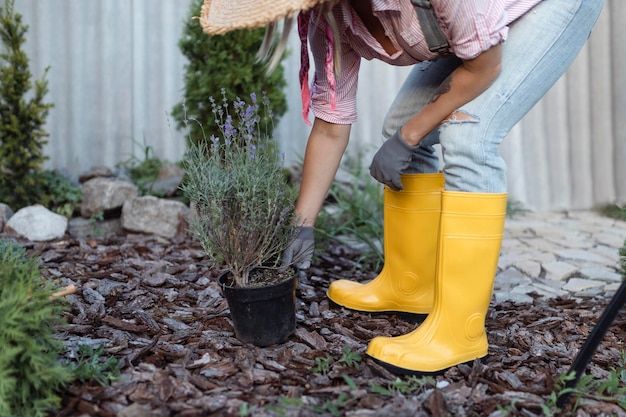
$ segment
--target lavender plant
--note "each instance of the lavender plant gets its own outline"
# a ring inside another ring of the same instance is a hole
[[[230,104],[223,89],[223,99],[218,103],[212,96],[210,100],[216,124],[221,132],[220,137],[211,135],[210,140],[188,141],[186,153],[183,159],[186,176],[181,188],[183,193],[189,200],[195,212],[190,224],[192,233],[197,239],[214,265],[222,265],[230,271],[237,287],[259,286],[261,281],[251,272],[260,267],[275,270],[279,269],[280,255],[297,232],[293,189],[288,184],[283,166],[284,156],[280,153],[276,142],[259,128],[272,118],[269,100],[264,94],[261,108],[254,93],[250,95],[251,105],[238,98]]]

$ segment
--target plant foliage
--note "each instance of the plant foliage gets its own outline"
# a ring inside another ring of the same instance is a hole
[[[626,221],[626,207],[616,204],[609,204],[599,208],[600,213],[610,218]]]
[[[196,213],[191,222],[192,231],[211,260],[217,264],[223,264],[232,274],[238,286],[248,286],[256,284],[250,273],[253,269],[273,263],[276,268],[281,254],[296,232],[294,192],[288,184],[282,166],[282,157],[276,144],[267,133],[262,131],[263,121],[270,120],[269,98],[263,97],[264,115],[260,115],[255,93],[250,95],[251,105],[237,99],[231,104],[223,91],[223,100],[219,104],[211,97],[212,108],[220,130],[220,136],[211,136],[209,141],[190,142],[182,162],[186,175],[181,187],[183,193],[189,200]]]
[[[220,137],[220,128],[212,113],[208,98],[218,96],[223,87],[227,90],[228,98],[231,102],[237,97],[247,97],[251,91],[263,92],[272,103],[273,115],[268,119],[260,122],[263,129],[270,137],[274,126],[287,109],[287,104],[284,91],[286,85],[283,66],[279,65],[272,73],[268,74],[264,63],[258,61],[256,57],[264,36],[264,28],[234,31],[224,35],[210,36],[203,32],[196,16],[200,16],[200,10],[203,0],[192,0],[190,18],[185,24],[179,46],[188,63],[185,67],[184,101],[175,106],[172,113],[179,129],[189,128],[189,140],[193,141],[204,140],[212,136]],[[202,126],[195,124],[187,125],[187,120],[195,120],[201,121]]]
[[[72,373],[73,380],[81,382],[95,381],[102,386],[108,385],[118,379],[120,372],[119,361],[115,357],[104,358],[104,344],[94,348],[88,345],[80,345],[76,354],[76,362],[69,363]]]
[[[0,9],[0,41],[2,45],[0,56],[0,194],[2,201],[15,209],[38,202],[42,194],[45,180],[41,175],[42,165],[47,158],[42,150],[47,141],[48,134],[43,127],[52,104],[43,102],[48,90],[45,74],[41,79],[32,83],[28,57],[22,49],[28,27],[22,23],[22,16],[14,11],[14,0],[5,0],[5,7]]]
[[[379,270],[384,263],[383,244],[383,188],[363,168],[362,158],[360,155],[355,158],[347,156],[344,162],[345,172],[349,179],[349,182],[334,182],[329,191],[329,198],[321,211],[316,224],[316,238],[322,242],[334,240],[347,245],[353,245],[355,240],[361,243],[361,255],[358,262],[365,268]]]
[[[46,170],[40,174],[43,179],[43,194],[39,203],[51,210],[59,214],[69,218],[73,217],[75,212],[80,209],[80,205],[82,201],[82,191],[81,187],[75,184],[69,179],[54,171]]]
[[[124,167],[128,172],[134,184],[138,187],[140,195],[154,195],[158,197],[163,197],[163,195],[155,192],[152,189],[152,185],[157,179],[160,171],[166,162],[155,155],[154,149],[150,146],[144,144],[143,149],[143,159],[135,156],[134,155],[127,160],[118,164],[118,166]]]
[[[51,301],[50,297],[56,288],[49,282],[41,278],[38,259],[28,257],[23,247],[11,241],[0,240],[0,347],[0,416],[47,416],[50,410],[60,408],[60,398],[58,394],[71,379],[71,373],[58,362],[58,355],[64,351],[64,344],[54,337],[54,328],[62,323],[61,314],[63,307],[60,301]]]

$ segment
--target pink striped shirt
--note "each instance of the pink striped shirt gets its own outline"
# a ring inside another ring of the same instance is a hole
[[[379,19],[396,52],[390,56],[366,28],[356,13],[346,1],[341,1],[333,11],[339,27],[341,46],[341,65],[340,74],[335,81],[327,72],[327,53],[329,49],[326,23],[313,12],[308,35],[315,66],[315,73],[311,91],[311,108],[315,116],[328,122],[340,124],[352,124],[357,120],[356,97],[358,82],[358,73],[361,59],[379,59],[392,65],[405,66],[437,57],[429,51],[413,6],[409,0],[372,0],[374,15]],[[453,52],[461,59],[471,59],[495,45],[504,41],[508,33],[508,25],[521,16],[542,0],[431,0],[443,31],[447,37]]]

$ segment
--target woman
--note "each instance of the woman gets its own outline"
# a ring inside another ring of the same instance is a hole
[[[506,212],[506,167],[497,148],[515,124],[532,108],[568,68],[586,41],[601,10],[604,0],[430,0],[439,25],[449,44],[446,57],[430,51],[411,0],[363,0],[299,1],[275,0],[265,6],[257,1],[205,0],[201,22],[208,34],[267,24],[297,13],[303,48],[301,76],[305,119],[310,107],[315,117],[306,148],[301,188],[296,208],[305,228],[284,255],[284,262],[308,268],[313,250],[313,226],[348,143],[351,124],[356,121],[356,96],[360,59],[379,59],[392,65],[415,65],[399,92],[386,117],[382,134],[384,141],[372,161],[369,173],[385,186],[384,231],[385,267],[375,279],[365,285],[341,279],[330,284],[327,297],[341,306],[366,312],[395,311],[429,314],[425,321],[409,334],[396,337],[376,337],[370,342],[366,353],[386,367],[400,373],[434,373],[486,355],[489,347],[484,326],[496,271]],[[315,64],[315,76],[309,94],[307,37]],[[432,146],[440,143],[444,162],[441,167]]]

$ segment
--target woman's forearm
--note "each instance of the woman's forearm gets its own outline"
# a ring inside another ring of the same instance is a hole
[[[501,63],[501,45],[496,45],[473,60],[466,61],[452,73],[448,79],[443,83],[431,102],[405,124],[401,132],[403,139],[411,145],[417,145],[419,141],[448,118],[460,107],[477,97],[489,87],[500,73]],[[462,115],[457,114],[456,118],[471,118],[471,115]]]
[[[326,122],[316,118],[306,146],[303,168],[302,179],[296,210],[301,225],[308,226],[314,226],[317,217],[338,169],[342,157],[348,143],[351,125],[339,125]]]

